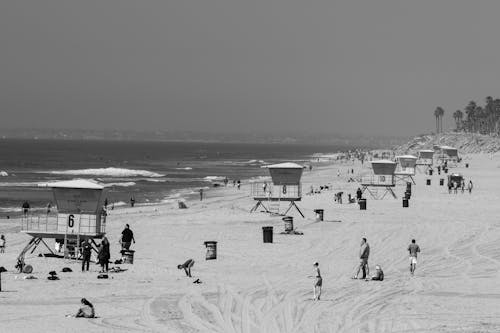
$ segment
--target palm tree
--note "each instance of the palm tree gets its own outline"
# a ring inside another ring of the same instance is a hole
[[[460,125],[462,120],[463,114],[461,110],[457,110],[453,113],[453,117],[455,121],[456,125],[456,129],[457,131],[459,130],[461,126]]]
[[[434,115],[436,120],[436,133],[439,133],[439,116],[440,114],[439,107],[434,111]]]
[[[440,132],[443,132],[443,118],[445,111],[440,106],[439,108],[439,115],[440,119],[439,123],[440,127]]]
[[[470,101],[466,107],[465,109],[465,113],[467,117],[466,123],[467,121],[467,127],[468,131],[473,132],[475,129],[475,120],[476,116],[475,113],[477,105],[474,101]]]

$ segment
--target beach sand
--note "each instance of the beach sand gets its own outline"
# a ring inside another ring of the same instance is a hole
[[[314,195],[306,195],[298,205],[306,215],[305,220],[293,211],[295,228],[304,235],[281,235],[284,228],[281,218],[258,212],[248,213],[254,204],[248,183],[243,185],[240,191],[232,187],[208,191],[205,201],[187,201],[188,209],[181,210],[171,205],[115,209],[108,217],[107,232],[111,244],[112,260],[119,259],[119,238],[125,223],[130,224],[137,242],[132,248],[136,251],[133,265],[118,265],[128,271],[110,274],[110,280],[96,279],[99,266],[91,263],[91,272],[80,273],[80,261],[38,257],[39,250],[27,255],[26,262],[34,267],[35,280],[26,280],[14,270],[17,256],[30,237],[19,232],[19,221],[1,219],[0,232],[6,234],[7,242],[6,254],[0,254],[0,265],[10,270],[2,275],[2,291],[0,295],[0,332],[352,332],[500,332],[500,222],[498,218],[500,155],[471,155],[466,158],[472,167],[451,169],[462,173],[474,182],[473,194],[448,194],[446,186],[439,186],[439,175],[433,173],[431,186],[425,186],[426,175],[417,174],[409,208],[402,208],[403,184],[395,188],[398,199],[368,200],[366,211],[360,211],[358,204],[347,204],[346,193],[355,194],[358,183],[347,183],[346,169],[354,168],[357,174],[362,165],[331,165],[304,172],[303,187],[305,193],[312,186],[333,184],[333,189]],[[357,256],[361,237],[366,237],[371,247],[370,268],[381,265],[385,273],[384,282],[351,280],[358,263]],[[309,279],[315,261],[319,262],[323,278],[323,293],[321,301],[312,301],[313,279]],[[66,318],[66,314],[75,314],[83,296],[93,303],[98,319]],[[410,276],[407,247],[413,237],[422,248],[415,276]],[[204,241],[218,241],[217,260],[205,260]],[[194,258],[193,278],[189,279],[176,266],[189,258]],[[262,226],[274,226],[274,244],[262,244]],[[325,209],[325,222],[315,222],[313,209]],[[344,191],[344,204],[340,205],[333,200],[336,191]],[[46,279],[50,270],[56,270],[61,280],[51,281]],[[72,273],[59,272],[66,266],[72,268]],[[199,277],[203,284],[191,283]]]

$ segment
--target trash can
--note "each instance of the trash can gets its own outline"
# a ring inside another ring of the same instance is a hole
[[[431,179],[427,179],[426,181],[426,185],[431,185]]]
[[[284,221],[285,227],[285,232],[289,232],[293,231],[293,217],[289,216],[286,216],[281,219]]]
[[[404,198],[408,200],[411,198],[411,192],[407,191],[406,190]]]
[[[266,227],[262,227],[263,233],[263,242],[266,243],[273,243],[273,228],[272,226],[268,226]]]
[[[366,210],[366,206],[367,204],[366,199],[360,199],[359,202],[360,210]]]
[[[409,207],[409,200],[405,198],[404,198],[402,202],[402,207],[406,208]]]
[[[315,209],[314,211],[316,215],[316,221],[323,221],[324,219],[324,210],[322,209]]]
[[[467,162],[465,165],[466,168],[469,168],[469,164]]]
[[[121,252],[124,264],[133,264],[134,258],[134,250],[122,250]]]
[[[433,169],[429,169],[428,172],[429,176],[432,176],[433,174]]]
[[[441,186],[445,185],[444,184],[444,180],[445,179],[441,178],[439,184]]]
[[[215,241],[205,241],[204,244],[206,247],[206,260],[212,260],[217,259],[217,242]]]

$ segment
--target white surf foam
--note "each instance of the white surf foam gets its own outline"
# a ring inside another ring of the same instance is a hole
[[[115,183],[109,183],[105,184],[105,187],[114,187],[112,186],[119,187],[130,187],[136,185],[136,183],[134,182],[117,182]]]
[[[5,177],[9,176],[7,175],[9,174],[5,171],[0,171],[0,176]]]
[[[219,176],[207,176],[202,179],[209,182],[216,181],[222,181],[226,178],[225,177]]]
[[[178,168],[174,168],[177,170],[191,170],[194,168],[190,167],[182,167]]]
[[[67,170],[63,170],[44,172],[38,172],[41,173],[46,173],[60,175],[88,175],[97,176],[120,177],[130,177],[137,176],[157,178],[158,177],[162,177],[165,175],[145,170],[139,170],[111,167],[106,168],[85,169]]]

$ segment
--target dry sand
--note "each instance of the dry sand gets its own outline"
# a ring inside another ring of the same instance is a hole
[[[7,236],[7,253],[0,255],[0,264],[10,270],[2,275],[2,290],[0,297],[0,332],[331,332],[500,332],[500,226],[498,207],[500,200],[499,156],[476,155],[468,157],[472,167],[452,169],[473,180],[475,186],[472,194],[449,195],[446,188],[439,186],[439,175],[432,176],[432,186],[425,186],[425,175],[417,175],[409,208],[402,208],[401,198],[405,186],[395,188],[399,199],[368,200],[367,211],[360,211],[357,204],[336,204],[332,195],[339,190],[354,194],[358,184],[346,182],[345,170],[352,167],[359,173],[361,165],[329,165],[304,174],[304,191],[312,185],[334,184],[333,190],[305,197],[299,205],[307,216],[303,219],[293,212],[295,227],[305,235],[280,235],[284,227],[281,218],[262,213],[248,213],[254,203],[246,183],[239,191],[232,187],[207,192],[208,200],[187,202],[189,209],[180,210],[173,206],[140,207],[115,210],[109,216],[107,230],[111,243],[112,261],[119,257],[119,236],[125,223],[129,223],[136,236],[134,265],[119,265],[128,271],[121,273],[111,273],[108,280],[97,280],[98,265],[91,265],[91,272],[81,273],[79,261],[38,257],[38,250],[25,260],[33,266],[37,280],[23,280],[24,274],[14,274],[15,259],[30,237],[18,232],[18,220],[0,220],[0,232]],[[387,277],[383,282],[352,280],[361,237],[366,237],[371,247],[370,268],[380,263]],[[322,301],[312,301],[312,263],[319,260],[324,282]],[[76,313],[81,297],[87,297],[95,306],[98,319],[65,318],[65,314]],[[407,247],[413,237],[422,249],[415,276],[410,277]],[[203,241],[218,240],[218,260],[206,261]],[[188,279],[175,266],[188,258],[194,258],[193,279]],[[262,226],[274,226],[274,244],[262,244]],[[64,266],[72,267],[73,273],[59,273],[59,282],[45,279],[51,270],[61,271]],[[317,208],[325,209],[325,221],[315,223],[313,211]],[[192,284],[194,278],[201,278],[202,284]],[[340,179],[336,177],[338,168],[343,173]]]

